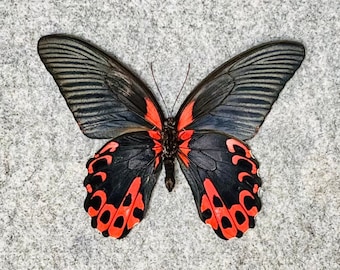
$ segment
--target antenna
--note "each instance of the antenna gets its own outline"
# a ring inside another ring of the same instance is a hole
[[[183,89],[188,77],[190,69],[190,64],[189,62],[188,67],[185,79],[180,90],[177,95],[174,103],[171,109],[171,115],[172,117],[174,107],[177,102],[180,95]]]
[[[166,105],[165,100],[163,96],[161,91],[160,90],[156,80],[154,74],[152,63],[150,63],[151,73],[152,71],[152,76],[158,92],[159,93],[163,103],[167,111],[168,117],[170,116],[168,108]]]

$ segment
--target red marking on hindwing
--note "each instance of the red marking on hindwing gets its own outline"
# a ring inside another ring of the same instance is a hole
[[[231,214],[210,179],[206,178],[203,183],[205,189],[206,195],[202,195],[201,206],[201,210],[202,214],[204,211],[210,210],[211,214],[211,217],[206,219],[205,223],[210,225],[215,231],[219,227],[224,237],[228,239],[232,238],[236,236],[238,231],[233,217],[232,218]],[[220,203],[220,207],[214,206],[214,200],[218,200]]]
[[[86,187],[86,189],[88,193],[92,193],[93,191],[92,186],[89,184],[87,184]]]
[[[194,132],[194,130],[187,130],[179,132],[178,137],[179,140],[183,141],[187,141],[191,139]]]
[[[208,209],[211,211],[212,211],[211,202],[210,203],[209,199],[205,193],[202,197],[201,202],[201,211],[202,213]],[[213,216],[211,216],[211,217],[205,220],[205,223],[210,225],[214,230],[217,230],[219,225],[218,224],[217,219]]]
[[[154,125],[160,130],[162,130],[162,122],[160,118],[160,116],[156,107],[150,98],[145,98],[146,104],[146,112],[145,119],[150,123]]]
[[[232,138],[233,139],[230,139],[226,140],[226,145],[229,152],[234,153],[236,152],[235,147],[236,146],[237,146],[243,149],[247,158],[251,158],[251,152],[249,148],[241,142],[237,140]]]
[[[93,174],[94,172],[93,168],[94,164],[100,160],[105,160],[108,166],[109,165],[112,163],[112,156],[108,155],[104,155],[106,156],[102,156],[94,159],[88,166],[88,172],[89,174]]]
[[[158,131],[153,130],[149,130],[148,133],[149,135],[153,140],[160,141],[162,137],[161,136],[160,132]]]
[[[102,182],[106,181],[107,177],[107,174],[104,172],[98,172],[96,173],[92,176],[96,176],[100,177]]]
[[[98,172],[92,175],[92,180],[94,176],[95,177],[99,177],[101,179],[101,183],[102,182],[106,181],[107,177],[107,174],[104,172]],[[93,191],[92,185],[91,184],[87,184],[86,187],[86,189],[88,193],[92,193]]]
[[[238,230],[242,232],[242,233],[246,232],[249,228],[249,218],[245,210],[242,205],[238,204],[235,204],[231,206],[229,210],[230,214],[233,218],[233,220]],[[240,224],[236,216],[243,216],[241,223]]]
[[[91,217],[97,216],[102,207],[104,206],[107,200],[107,198],[106,193],[102,190],[97,190],[91,197],[91,201],[100,199],[100,204],[97,209],[92,206],[89,207],[87,211],[88,213]]]
[[[111,223],[117,211],[117,209],[111,204],[105,204],[102,208],[98,215],[97,220],[97,226],[96,228],[101,232],[107,230]],[[108,217],[103,217],[106,215]]]
[[[242,190],[239,195],[239,199],[240,203],[241,204],[243,208],[249,216],[253,216],[254,217],[256,216],[258,212],[258,208],[255,206],[254,205],[251,209],[247,209],[245,203],[245,198],[248,197],[250,197],[253,201],[255,198],[251,192],[247,190]]]
[[[123,235],[125,228],[130,229],[141,220],[134,216],[134,211],[137,207],[140,211],[144,211],[144,203],[142,198],[142,194],[139,192],[141,185],[141,177],[136,177],[133,181],[128,190],[120,205],[115,213],[114,217],[112,219],[111,223],[108,228],[108,234],[113,237],[119,238]],[[129,200],[129,203],[125,202]]]
[[[250,178],[251,176],[249,173],[245,172],[240,172],[238,175],[238,180],[241,182],[243,182],[244,178],[245,177],[249,176]]]
[[[144,205],[143,198],[141,193],[139,193],[136,198],[134,205],[134,209],[137,208],[141,209],[142,210],[144,209]],[[132,215],[130,215],[130,216],[127,223],[127,227],[128,229],[132,229],[134,225],[135,225],[140,222],[140,219]]]
[[[232,157],[232,162],[234,165],[238,165],[236,164],[241,160],[243,160],[249,163],[251,166],[252,167],[251,172],[252,174],[256,174],[257,172],[257,167],[255,163],[251,160],[248,159],[248,158],[237,155],[236,155]]]
[[[191,150],[189,147],[189,143],[191,139],[194,132],[194,130],[187,130],[179,132],[178,136],[178,140],[183,142],[179,145],[178,157],[182,160],[186,167],[189,167],[189,160],[188,155]]]
[[[155,160],[155,163],[154,168],[157,168],[161,161],[161,160],[160,156],[157,156]]]
[[[195,103],[195,101],[191,101],[184,109],[181,114],[179,118],[177,126],[177,130],[180,131],[187,126],[192,123],[194,119],[193,116],[193,107]]]
[[[231,159],[233,165],[238,166],[240,161],[244,161],[250,165],[250,168],[244,167],[243,163],[241,168],[245,171],[238,172],[237,178],[241,183],[245,182],[251,186],[253,190],[241,190],[239,194],[239,201],[241,208],[239,208],[238,213],[239,220],[243,220],[242,224],[237,224],[238,229],[243,232],[249,228],[249,216],[254,216],[259,212],[258,208],[254,205],[257,205],[254,195],[258,192],[259,188],[259,184],[256,183],[257,176],[253,176],[258,173],[258,168],[256,162],[253,157],[250,150],[246,145],[239,141],[235,139],[229,139],[226,141],[226,145],[229,152],[234,154]],[[244,154],[236,151],[235,146],[243,149]],[[247,210],[245,202],[246,198],[247,200],[248,208],[253,204],[252,208]],[[242,217],[243,214],[244,220]]]
[[[149,136],[153,139],[154,144],[155,144],[152,149],[156,152],[155,153],[156,156],[154,168],[157,168],[160,162],[160,155],[162,154],[163,148],[162,144],[161,143],[161,135],[159,131],[149,130],[148,132]]]
[[[112,141],[108,143],[99,151],[98,155],[99,154],[102,154],[108,151],[111,152],[115,152],[119,145],[117,142],[113,141]]]

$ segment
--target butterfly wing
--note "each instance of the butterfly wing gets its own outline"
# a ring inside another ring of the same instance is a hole
[[[255,227],[255,222],[254,218],[261,208],[261,202],[258,196],[258,190],[261,185],[261,180],[257,174],[259,166],[255,158],[253,157],[249,148],[245,143],[231,136],[216,132],[204,132],[189,130],[180,132],[179,136],[180,142],[178,158],[181,168],[191,188],[201,220],[212,227],[218,236],[224,239],[229,239],[235,237],[240,237],[250,228]]]
[[[125,133],[135,131],[148,130],[154,127],[161,129],[164,118],[163,114],[155,98],[151,92],[141,81],[119,62],[112,57],[90,44],[77,38],[71,36],[56,34],[42,37],[39,41],[38,46],[38,51],[42,61],[57,83],[61,92],[80,127],[83,133],[90,138],[114,138]]]
[[[159,172],[161,168],[161,162],[160,155],[162,148],[158,141],[157,132],[153,131],[145,132],[145,131],[140,132],[125,134],[110,141],[89,160],[87,164],[88,174],[84,181],[88,194],[84,205],[85,209],[92,218],[92,226],[102,232],[104,236],[111,236],[117,238],[121,238],[127,235],[134,225],[141,221],[145,213]]]
[[[296,42],[286,41],[277,41],[263,44],[253,48],[235,57],[218,68],[214,71],[194,89],[184,102],[175,118],[178,119],[178,130],[186,129],[201,130],[217,130],[229,134],[242,140],[247,140],[251,138],[255,135],[287,81],[291,78],[300,65],[304,57],[304,48],[302,44]]]
[[[191,188],[201,220],[211,226],[219,237],[226,239],[240,237],[250,228],[254,227],[255,223],[254,218],[261,208],[261,202],[258,196],[258,190],[261,185],[261,180],[257,174],[259,165],[246,144],[240,140],[248,140],[254,136],[286,83],[290,79],[301,64],[304,57],[304,48],[300,43],[285,41],[279,41],[260,45],[243,53],[227,62],[214,71],[194,89],[184,102],[176,116],[179,145],[178,160]]]
[[[141,221],[147,208],[154,185],[161,166],[161,155],[162,148],[159,142],[164,116],[154,96],[145,85],[117,60],[90,44],[77,38],[65,35],[51,35],[40,38],[38,45],[38,51],[42,61],[57,83],[61,92],[74,116],[84,134],[91,138],[114,138],[103,147],[87,164],[88,174],[84,181],[88,194],[84,205],[85,209],[92,218],[92,226],[102,232],[104,236],[111,236],[117,238],[122,238],[129,232],[134,225]]]

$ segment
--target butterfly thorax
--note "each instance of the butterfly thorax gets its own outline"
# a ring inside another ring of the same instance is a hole
[[[171,117],[165,120],[163,129],[162,134],[163,156],[163,158],[165,169],[166,175],[165,180],[165,184],[168,190],[171,191],[174,187],[175,183],[174,174],[174,160],[177,154],[178,150],[178,145],[176,125],[175,119]]]

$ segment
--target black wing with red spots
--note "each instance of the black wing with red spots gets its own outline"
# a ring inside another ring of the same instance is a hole
[[[80,39],[67,35],[56,34],[42,37],[39,41],[38,46],[38,51],[41,59],[55,80],[58,86],[83,133],[90,138],[105,138],[110,139],[126,133],[151,129],[155,127],[161,130],[164,119],[163,114],[154,96],[142,81],[115,59],[96,47]]]
[[[246,144],[239,140],[231,136],[220,133],[212,132],[199,132],[188,130],[180,133],[181,143],[179,149],[178,159],[180,162],[181,168],[191,188],[201,220],[212,227],[218,236],[224,239],[229,239],[235,237],[240,237],[250,228],[255,227],[255,222],[254,218],[261,208],[261,202],[258,196],[258,191],[261,184],[261,180],[257,173],[259,165]]]
[[[292,77],[303,61],[305,52],[302,44],[290,41],[275,41],[257,46],[233,58],[225,63],[214,71],[196,87],[186,99],[182,105],[177,115],[178,123],[178,130],[187,129],[220,131],[238,138],[241,140],[247,140],[253,137],[256,133],[288,80]]]
[[[92,45],[75,37],[64,35],[51,35],[40,38],[38,45],[38,51],[41,59],[53,77],[83,133],[90,138],[107,138],[112,139],[87,163],[88,175],[83,182],[88,192],[84,207],[92,219],[92,225],[105,235],[121,239],[144,217],[157,176],[161,168],[163,155],[167,173],[173,184],[173,162],[176,155],[192,190],[199,214],[203,222],[210,225],[221,238],[226,239],[240,236],[255,224],[254,218],[262,206],[257,192],[262,183],[257,174],[259,165],[246,145],[240,140],[246,140],[254,136],[286,83],[293,75],[300,65],[304,57],[304,46],[298,43],[287,41],[280,41],[263,44],[245,52],[227,62],[213,72],[194,89],[184,102],[176,116],[163,126],[165,119],[160,107],[151,91],[130,71],[114,58]]]
[[[87,162],[88,175],[83,182],[88,194],[84,205],[85,209],[92,218],[92,226],[102,232],[104,236],[111,236],[117,238],[122,238],[131,230],[133,226],[141,221],[144,216],[146,210],[159,172],[161,168],[159,157],[160,152],[159,143],[155,140],[159,138],[155,132],[138,132],[120,136],[109,142],[91,159]],[[151,139],[152,135],[155,139]]]

